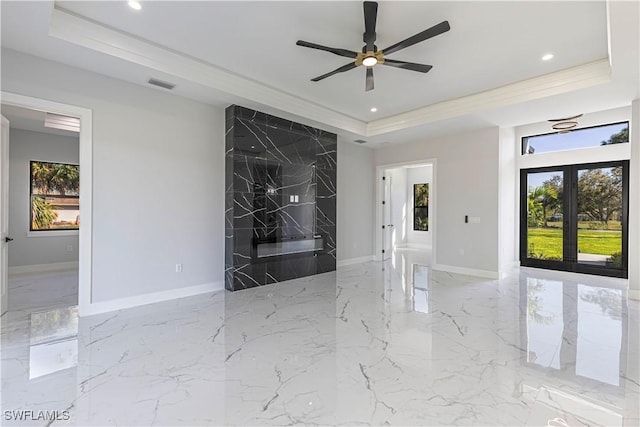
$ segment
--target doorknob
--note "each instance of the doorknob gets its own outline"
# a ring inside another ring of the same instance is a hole
[[[5,237],[5,242],[8,242],[6,243],[13,241],[14,239],[9,237]]]

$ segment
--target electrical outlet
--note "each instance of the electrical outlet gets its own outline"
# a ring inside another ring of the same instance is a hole
[[[67,252],[71,253],[73,250],[73,246],[71,245],[67,245],[66,250]]]
[[[181,264],[176,264],[176,265],[175,269],[176,273],[181,273],[183,270],[183,265]]]

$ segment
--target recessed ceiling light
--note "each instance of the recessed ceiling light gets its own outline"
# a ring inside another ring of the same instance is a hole
[[[135,0],[132,0],[128,1],[129,8],[130,7],[135,10],[141,10],[142,6],[141,6],[140,2],[139,2]]]
[[[550,53],[543,55],[541,59],[544,61],[548,61],[552,59],[553,59],[554,55]]]
[[[375,113],[376,111],[377,113],[377,109],[376,107],[372,107],[370,110],[370,111]]]

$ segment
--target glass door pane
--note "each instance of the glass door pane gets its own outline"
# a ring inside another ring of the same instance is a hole
[[[623,169],[620,165],[616,167],[606,167],[580,168],[577,172],[577,263],[582,264],[618,269],[623,269],[622,257],[623,253],[622,246],[623,187]]]
[[[532,259],[559,261],[563,260],[564,215],[563,208],[563,188],[564,182],[562,169],[557,171],[526,173],[527,199],[527,258]]]

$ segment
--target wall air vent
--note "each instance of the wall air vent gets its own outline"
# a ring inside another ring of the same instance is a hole
[[[79,133],[80,131],[80,122],[79,118],[55,114],[47,112],[45,114],[44,127],[56,129],[69,131]]]
[[[175,88],[175,84],[170,83],[153,78],[150,78],[148,81],[149,84],[163,88],[169,90],[171,90]]]
[[[354,142],[360,144],[368,143],[367,142],[366,140],[358,139],[359,140],[355,140]]]

